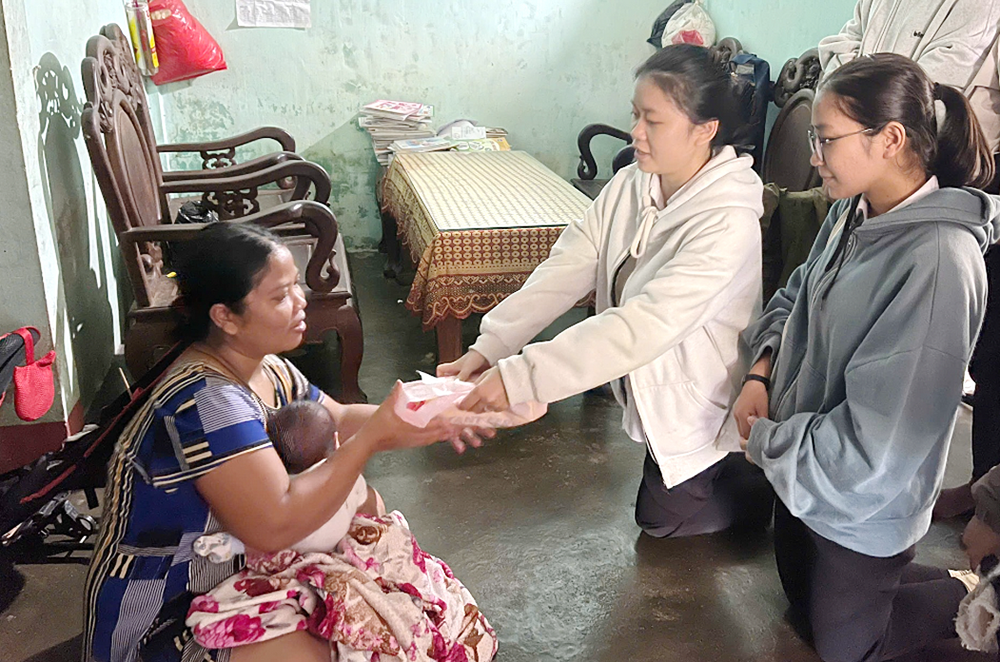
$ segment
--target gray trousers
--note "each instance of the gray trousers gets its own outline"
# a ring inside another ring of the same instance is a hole
[[[773,492],[762,471],[748,462],[742,454],[733,453],[687,481],[668,489],[664,485],[659,468],[647,448],[635,511],[636,523],[649,535],[657,538],[690,536],[711,533],[734,527],[765,529],[770,520],[774,497]]]
[[[907,651],[921,648],[936,641],[957,636],[954,622],[959,604],[967,593],[965,586],[942,569],[912,563],[914,547],[888,558],[872,557],[850,550],[820,536],[791,514],[780,500],[775,505],[774,540],[777,565],[782,585],[791,605],[790,620],[813,645],[823,662],[873,662],[892,659]]]

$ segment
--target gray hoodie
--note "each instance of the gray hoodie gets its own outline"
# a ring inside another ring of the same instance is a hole
[[[761,318],[745,331],[744,338],[758,358],[768,348],[774,353],[769,417],[752,426],[748,454],[765,472],[782,502],[816,533],[851,550],[880,558],[897,554],[917,542],[928,530],[934,498],[940,488],[964,374],[985,311],[986,281],[983,253],[1000,232],[1000,201],[977,190],[948,188],[935,191],[907,206],[870,219],[840,241],[850,201],[837,201],[822,227],[807,260],[769,302]],[[838,246],[845,250],[839,267]]]

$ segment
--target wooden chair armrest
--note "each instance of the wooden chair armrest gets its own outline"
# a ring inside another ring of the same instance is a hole
[[[628,144],[633,143],[630,133],[605,124],[589,124],[581,131],[578,137],[578,147],[580,154],[580,162],[577,169],[578,177],[583,180],[592,180],[597,176],[598,168],[591,149],[590,144],[593,138],[598,135],[608,135],[621,140]]]
[[[332,258],[339,228],[335,215],[327,206],[308,200],[296,200],[268,211],[241,219],[242,222],[252,222],[268,228],[281,236],[297,236],[308,235],[317,239],[306,268],[305,280],[308,287],[313,291],[319,293],[330,293],[340,281],[340,274]],[[297,231],[300,225],[302,232]]]
[[[202,229],[208,225],[200,223],[179,223],[167,225],[142,226],[131,228],[119,234],[119,242],[123,244],[136,244],[144,242],[183,241],[190,240]]]
[[[306,269],[305,282],[311,290],[321,293],[331,292],[339,283],[340,275],[331,258],[339,230],[335,215],[326,205],[308,200],[296,200],[264,211],[227,222],[254,223],[270,229],[280,236],[311,236],[317,240]],[[119,234],[119,240],[125,255],[138,250],[138,245],[145,242],[181,242],[193,239],[207,224],[194,223],[137,227]]]
[[[267,184],[278,183],[288,178],[295,178],[295,187],[291,195],[293,200],[305,200],[311,186],[315,186],[314,201],[325,204],[329,200],[331,185],[329,176],[323,168],[316,164],[305,160],[288,160],[248,174],[164,182],[161,188],[165,194],[201,193],[204,201],[219,211],[220,217],[224,220],[243,217],[245,204],[249,204],[251,213],[260,212],[260,206],[256,198],[258,188]]]
[[[301,156],[292,152],[281,151],[262,156],[242,163],[214,168],[191,170],[163,171],[163,182],[171,182],[184,180],[207,179],[237,176],[249,174],[276,164],[293,160],[303,160]]]
[[[277,127],[260,127],[248,132],[219,140],[194,143],[182,143],[157,145],[157,152],[205,152],[227,150],[232,150],[237,147],[246,145],[259,140],[272,139],[279,143],[283,151],[290,152],[295,152],[295,142],[291,135]]]

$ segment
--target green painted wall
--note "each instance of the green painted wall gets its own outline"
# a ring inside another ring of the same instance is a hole
[[[79,72],[87,40],[102,24],[123,18],[121,0],[94,0],[84,3],[72,0],[2,0],[3,30],[3,90],[0,103],[6,121],[0,137],[4,176],[0,184],[5,242],[0,257],[0,332],[28,324],[39,326],[43,334],[35,355],[56,349],[57,402],[42,421],[63,421],[78,400],[86,407],[105,376],[120,337],[114,237],[90,167],[80,130],[83,90]],[[17,422],[10,406],[0,409],[0,426]]]
[[[33,108],[38,118],[36,146],[38,175],[45,205],[40,222],[49,226],[57,261],[47,267],[59,273],[60,303],[56,317],[57,340],[69,362],[80,400],[87,406],[105,377],[111,358],[121,340],[121,316],[118,285],[128,279],[121,267],[117,245],[92,168],[80,127],[80,117],[86,97],[81,78],[81,62],[86,53],[86,43],[105,23],[125,23],[121,0],[91,0],[85,4],[72,0],[25,1],[34,83]]]
[[[215,138],[268,123],[286,127],[297,138],[300,151],[328,168],[334,181],[333,205],[350,246],[373,247],[381,234],[373,191],[377,168],[367,135],[355,126],[358,107],[377,98],[396,98],[434,103],[438,122],[464,117],[507,128],[514,148],[527,150],[564,177],[574,176],[577,162],[576,135],[585,124],[598,121],[628,127],[633,68],[653,51],[645,42],[654,19],[667,4],[666,0],[635,0],[626,4],[594,0],[534,0],[504,4],[450,0],[314,0],[311,30],[237,28],[234,1],[188,0],[188,7],[218,40],[226,55],[230,70],[162,88],[163,136],[172,141]],[[833,0],[823,3],[794,0],[711,0],[708,6],[723,35],[735,35],[778,67],[784,60],[813,45],[822,35],[838,30],[850,15],[854,0]],[[599,147],[602,165],[619,145],[607,137]]]
[[[790,58],[796,57],[806,50],[815,46],[822,37],[838,32],[852,16],[856,0],[709,0],[707,6],[721,36],[738,36],[746,49],[768,60],[772,68],[772,76],[776,77],[782,65]]]
[[[514,148],[526,149],[564,177],[572,177],[577,164],[576,135],[590,121],[628,127],[633,68],[653,51],[645,41],[652,22],[668,1],[533,0],[504,4],[450,0],[315,0],[311,30],[242,29],[236,26],[234,0],[188,0],[188,7],[221,42],[230,70],[150,91],[162,140],[181,141],[215,138],[267,124],[283,126],[295,135],[302,153],[329,168],[334,182],[333,205],[351,247],[371,248],[381,234],[373,191],[377,168],[367,135],[355,126],[358,106],[380,97],[424,101],[436,105],[438,122],[465,117],[508,128]],[[1,69],[11,73],[0,80],[0,111],[17,121],[0,128],[0,162],[6,175],[0,183],[5,241],[0,248],[0,330],[32,322],[44,328],[43,352],[53,345],[59,353],[59,398],[48,420],[60,419],[79,398],[86,402],[104,375],[120,336],[116,247],[80,134],[79,117],[84,95],[78,71],[87,39],[106,23],[124,20],[119,0],[0,0]],[[732,35],[772,63],[773,70],[848,20],[855,0],[833,0],[823,3],[798,0],[708,0],[721,37]],[[596,145],[601,165],[607,163],[618,144],[609,139]],[[0,411],[0,424],[10,423],[7,411]]]

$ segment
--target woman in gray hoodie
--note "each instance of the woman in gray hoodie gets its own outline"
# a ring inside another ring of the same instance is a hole
[[[985,311],[986,283],[983,252],[996,236],[998,208],[992,197],[962,186],[984,186],[992,177],[992,157],[966,100],[956,89],[934,84],[912,60],[892,53],[856,58],[822,82],[814,104],[810,134],[813,156],[828,195],[836,200],[807,260],[743,335],[756,359],[733,410],[749,458],[762,468],[776,491],[775,542],[778,570],[794,616],[806,625],[823,660],[884,660],[937,639],[955,636],[954,618],[971,578],[912,563],[915,543],[928,531],[933,503],[941,484],[964,372]],[[935,117],[935,101],[942,102],[947,114],[939,131]]]

